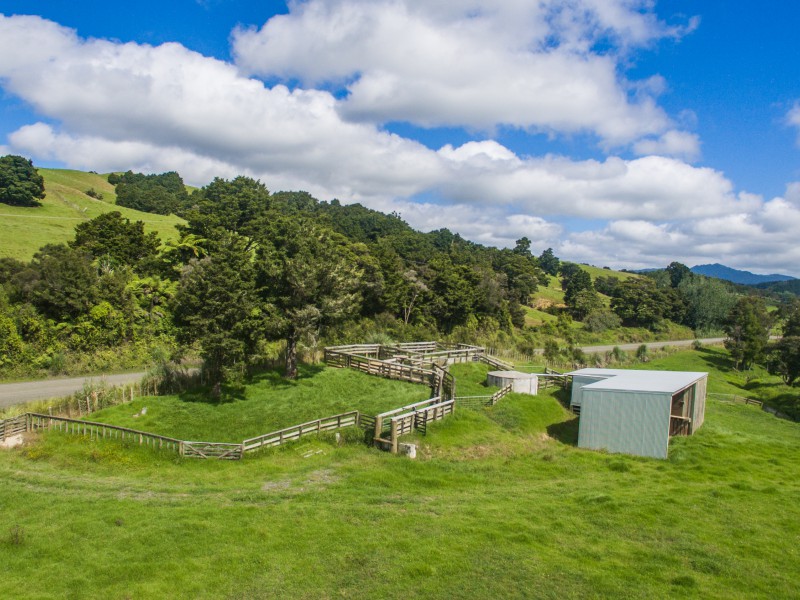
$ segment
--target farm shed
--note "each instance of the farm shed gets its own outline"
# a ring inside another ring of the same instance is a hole
[[[503,388],[510,384],[513,392],[534,395],[538,394],[538,377],[534,374],[518,372],[519,371],[492,371],[487,374],[487,381],[488,385]]]
[[[691,435],[703,424],[708,373],[699,372],[653,371],[608,369],[582,369],[571,373],[573,384],[570,406],[580,417],[578,447],[658,458],[667,458],[669,439],[673,435]]]

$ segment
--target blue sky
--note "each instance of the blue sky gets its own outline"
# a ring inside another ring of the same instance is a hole
[[[0,148],[32,157],[38,165],[98,170],[179,171],[192,185],[244,173],[261,179],[272,189],[306,189],[321,199],[335,198],[401,214],[418,229],[447,227],[483,244],[507,245],[526,234],[536,251],[551,246],[564,258],[599,265],[632,268],[662,266],[674,259],[691,264],[718,262],[759,272],[783,271],[800,277],[800,252],[794,233],[800,225],[800,66],[797,30],[800,6],[793,2],[597,0],[547,0],[543,2],[470,0],[434,3],[423,0],[306,0],[294,3],[223,0],[118,3],[3,0],[0,9]]]

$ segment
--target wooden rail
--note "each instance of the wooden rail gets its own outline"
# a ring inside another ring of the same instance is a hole
[[[13,421],[14,431],[22,432],[27,431],[52,430],[72,434],[88,436],[93,439],[112,439],[131,442],[143,446],[174,451],[181,456],[192,458],[234,460],[241,459],[245,453],[268,447],[277,446],[307,435],[358,425],[360,420],[360,412],[352,411],[287,428],[246,440],[240,443],[224,443],[201,441],[186,441],[151,433],[108,424],[33,413],[28,413],[14,419],[0,421],[3,432],[10,430],[9,423]]]
[[[379,414],[374,417],[374,438],[375,442],[387,442],[382,437],[384,429],[385,420],[393,416],[403,412],[412,411],[436,404],[441,402],[441,398],[437,396],[432,398],[398,408]]]
[[[755,405],[763,408],[763,402],[759,400],[754,399],[733,394],[709,393],[706,396],[715,398],[725,402],[740,403],[748,405]]]
[[[4,441],[8,438],[28,431],[28,419],[26,414],[24,414],[19,416],[3,420],[0,420],[0,441]]]
[[[205,459],[213,458],[223,460],[238,460],[242,458],[243,454],[243,444],[191,441],[182,441],[180,444],[180,452],[181,456]]]
[[[391,452],[397,455],[399,444],[399,437],[410,433],[417,429],[426,431],[428,422],[442,420],[447,416],[453,414],[455,407],[455,400],[447,400],[422,408],[416,409],[410,412],[398,415],[391,418],[390,436]]]
[[[88,436],[95,439],[117,439],[123,441],[129,441],[139,445],[162,449],[172,450],[180,453],[180,446],[183,442],[177,439],[128,428],[101,423],[47,415],[35,413],[27,413],[29,431],[46,430],[50,429],[67,433]]]
[[[380,360],[325,348],[325,362],[330,366],[342,368],[351,368],[372,375],[426,385],[433,388],[437,385],[436,376],[432,370],[424,369],[414,365],[407,365],[391,360]]]
[[[276,431],[243,441],[241,445],[243,452],[248,452],[258,450],[262,448],[278,446],[290,441],[296,440],[306,435],[319,433],[357,425],[359,424],[359,410],[349,412],[319,419]]]
[[[514,370],[514,366],[509,363],[487,354],[478,354],[478,360],[487,364],[500,370],[508,370],[506,371]]]

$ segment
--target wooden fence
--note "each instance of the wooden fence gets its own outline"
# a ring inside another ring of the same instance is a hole
[[[0,441],[4,441],[8,438],[25,432],[28,430],[28,422],[27,415],[22,415],[4,420],[0,420]]]
[[[243,455],[242,444],[193,441],[182,441],[180,444],[180,452],[181,456],[204,459],[237,460],[241,459]]]
[[[439,402],[425,407],[416,408],[412,411],[391,417],[390,422],[390,440],[379,440],[383,442],[388,441],[392,453],[397,454],[399,446],[399,437],[411,433],[415,430],[421,430],[424,434],[427,430],[427,423],[443,419],[447,416],[453,414],[455,407],[455,400],[448,400],[443,402]]]
[[[137,430],[102,423],[34,413],[27,413],[29,431],[48,430],[54,430],[66,433],[88,436],[92,439],[114,439],[122,441],[128,441],[138,445],[175,451],[180,453],[181,440]]]
[[[514,366],[508,363],[493,356],[486,354],[482,354],[478,356],[478,360],[487,364],[490,366],[500,370],[505,370],[507,371],[514,370]]]
[[[211,458],[231,460],[241,459],[245,453],[276,446],[299,439],[304,436],[359,425],[360,415],[357,410],[305,423],[246,440],[240,443],[223,443],[200,441],[186,441],[151,433],[103,423],[54,416],[35,413],[27,413],[18,417],[0,422],[0,430],[4,433],[46,430],[52,430],[64,433],[87,436],[91,439],[104,439],[125,441],[152,448],[174,451],[181,456],[206,459]]]
[[[330,366],[342,368],[351,368],[368,374],[382,377],[427,385],[432,388],[436,387],[438,382],[433,371],[412,365],[408,365],[390,360],[380,360],[325,348],[325,361]]]
[[[433,370],[437,377],[437,388],[435,392],[436,395],[446,400],[454,398],[456,393],[456,381],[454,376],[446,369],[435,364],[433,365]]]
[[[411,412],[437,404],[443,400],[437,396],[432,398],[398,408],[379,414],[374,417],[374,440],[376,443],[389,441],[382,438],[383,433],[390,430],[390,418],[404,412]]]
[[[360,414],[358,410],[319,419],[276,431],[243,441],[241,445],[243,452],[249,452],[268,447],[278,446],[290,441],[297,440],[306,435],[320,433],[358,425],[360,421]]]
[[[759,400],[749,398],[732,394],[708,393],[707,396],[724,402],[739,403],[750,405],[755,405],[763,408],[763,402]]]
[[[509,384],[491,395],[468,396],[456,397],[454,399],[458,405],[465,408],[478,409],[487,406],[493,406],[501,399],[513,391],[513,384]]]

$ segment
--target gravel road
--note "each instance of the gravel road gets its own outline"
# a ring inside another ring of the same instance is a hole
[[[144,372],[134,373],[59,379],[52,379],[6,384],[0,384],[0,408],[42,399],[67,396],[82,389],[86,381],[104,381],[109,385],[120,385],[134,383],[140,381],[145,374]]]

